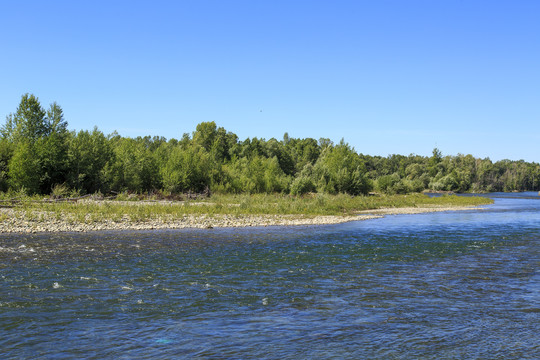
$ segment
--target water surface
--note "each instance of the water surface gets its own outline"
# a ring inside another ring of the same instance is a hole
[[[476,211],[387,216],[381,219],[326,226],[188,230],[76,234],[0,235],[0,358],[60,358],[168,359],[172,358],[231,359],[335,358],[426,359],[456,358],[479,359],[537,359],[540,353],[540,202],[534,192],[505,197],[495,197],[495,204]]]

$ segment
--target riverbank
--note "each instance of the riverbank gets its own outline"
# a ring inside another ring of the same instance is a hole
[[[440,205],[425,205],[416,207],[384,208],[358,211],[354,214],[342,215],[313,215],[291,214],[213,214],[209,213],[173,214],[161,213],[151,217],[142,217],[129,211],[119,216],[117,212],[110,216],[105,216],[89,209],[88,203],[75,205],[87,211],[82,218],[79,214],[63,212],[57,212],[39,208],[33,210],[12,208],[0,208],[0,233],[32,233],[55,232],[84,232],[110,230],[143,230],[201,228],[253,227],[276,226],[325,225],[379,218],[385,215],[402,214],[415,214],[429,212],[452,211],[458,211],[478,209],[474,206]],[[158,209],[155,203],[116,204],[114,205],[147,210]],[[106,208],[111,207],[110,203],[91,205]]]

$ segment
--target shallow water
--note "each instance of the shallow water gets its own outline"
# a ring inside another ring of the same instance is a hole
[[[463,359],[537,359],[540,353],[540,201],[534,192],[507,197],[495,197],[495,204],[476,211],[388,216],[384,218],[329,226],[127,232],[103,232],[91,234],[0,235],[0,358],[76,358],[153,359],[192,358],[215,359],[278,358]]]

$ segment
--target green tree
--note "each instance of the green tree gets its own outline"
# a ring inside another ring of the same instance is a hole
[[[82,192],[91,193],[98,191],[109,191],[109,186],[105,181],[106,177],[104,173],[105,167],[112,161],[113,153],[108,140],[103,133],[95,126],[92,132],[85,130],[70,134],[68,144],[68,157],[69,165],[68,182],[71,187],[81,190]]]
[[[267,158],[263,156],[256,155],[250,158],[245,157],[241,158],[233,158],[230,164],[224,167],[224,179],[231,182],[229,185],[223,183],[219,184],[219,189],[226,190],[233,192],[260,193],[288,192],[291,178],[284,173],[279,164],[277,157]]]
[[[151,144],[144,138],[139,137],[135,139],[127,138],[115,137],[111,144],[113,155],[104,170],[106,180],[111,188],[117,191],[122,191],[127,190],[142,193],[140,192],[149,191],[161,187],[157,162],[150,149]]]
[[[9,179],[11,188],[18,190],[23,190],[30,194],[34,194],[39,192],[40,182],[40,164],[33,145],[30,141],[21,140],[16,145],[13,156],[10,161],[8,168]]]
[[[440,170],[439,164],[442,162],[442,155],[441,151],[437,148],[434,148],[432,153],[432,157],[429,159],[428,168],[429,173],[431,177],[435,177]]]
[[[62,108],[57,103],[53,103],[47,112],[47,116],[45,120],[47,131],[46,135],[42,136],[35,141],[36,152],[40,166],[40,193],[49,193],[55,185],[66,183],[68,170],[68,138],[67,123],[64,119]]]
[[[313,173],[313,166],[311,163],[307,163],[304,167],[299,175],[292,182],[290,191],[292,195],[301,195],[312,192],[316,192],[316,187],[313,178],[314,178]]]
[[[196,126],[196,130],[193,136],[193,141],[197,144],[201,146],[208,152],[210,152],[215,140],[218,133],[217,127],[214,121],[210,122],[204,122],[200,123]]]
[[[17,188],[24,187],[30,192],[49,193],[54,185],[66,182],[67,166],[67,123],[64,119],[61,107],[56,103],[51,104],[48,112],[43,109],[37,97],[31,94],[24,94],[15,113],[8,116],[1,132],[4,139],[12,144],[14,151],[14,157],[10,162],[8,173],[12,186]],[[23,159],[23,154],[32,158]],[[25,175],[25,171],[33,172]]]
[[[13,155],[13,144],[5,138],[1,136],[0,141],[0,191],[4,192],[9,190],[9,164],[11,159]]]
[[[309,138],[304,139],[289,139],[285,147],[285,148],[293,162],[295,168],[295,172],[300,173],[307,163],[314,165],[321,153],[321,148],[315,139]],[[330,141],[326,139],[329,145]]]
[[[199,192],[204,190],[210,186],[211,179],[209,170],[211,161],[210,156],[201,146],[194,146],[183,149],[177,146],[173,148],[164,165],[160,170],[164,189],[173,193],[178,192],[192,191]]]
[[[42,107],[39,101],[39,99],[32,94],[26,94],[22,95],[20,103],[15,113],[8,115],[6,122],[1,131],[3,136],[13,142],[17,142],[23,139],[32,143],[41,137],[48,135],[50,131],[50,127],[48,122],[46,119],[46,112]]]
[[[372,182],[367,178],[365,165],[356,152],[347,144],[342,140],[338,146],[325,148],[314,167],[314,174],[317,186],[319,192],[338,193],[347,193],[353,195],[367,194],[372,188]]]
[[[272,138],[266,144],[266,156],[269,158],[276,158],[282,171],[287,175],[293,175],[295,172],[295,164],[291,156],[285,147],[282,142],[277,141],[276,139]]]

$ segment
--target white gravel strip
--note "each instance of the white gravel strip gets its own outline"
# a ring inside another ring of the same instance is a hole
[[[42,213],[30,217],[23,211],[10,208],[0,208],[0,233],[31,233],[54,232],[82,232],[108,230],[142,230],[165,229],[202,228],[243,227],[286,226],[335,224],[347,222],[379,218],[385,215],[402,214],[415,214],[429,212],[465,210],[477,210],[479,207],[417,207],[413,208],[390,208],[362,211],[356,216],[323,216],[275,215],[188,215],[173,219],[160,219],[142,222],[131,221],[126,215],[118,221],[107,220],[95,222],[76,222],[65,219],[58,219],[54,214]]]

